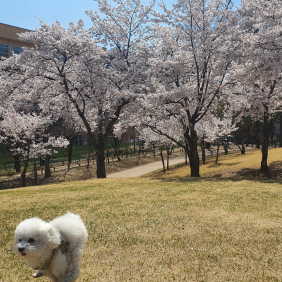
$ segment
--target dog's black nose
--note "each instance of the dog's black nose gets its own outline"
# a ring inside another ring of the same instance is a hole
[[[19,253],[20,252],[23,252],[25,248],[18,248]]]

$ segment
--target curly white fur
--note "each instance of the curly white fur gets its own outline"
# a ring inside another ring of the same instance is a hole
[[[33,277],[47,276],[54,282],[71,282],[78,279],[80,272],[80,263],[83,249],[88,237],[86,228],[79,215],[69,213],[57,218],[50,222],[46,222],[38,218],[32,218],[22,221],[17,227],[15,231],[15,239],[13,248],[13,252],[24,259],[28,265],[37,270]],[[52,255],[52,251],[60,246],[61,240],[60,233],[68,243],[67,251],[63,251],[59,248],[52,259],[51,264],[46,270],[38,270]]]

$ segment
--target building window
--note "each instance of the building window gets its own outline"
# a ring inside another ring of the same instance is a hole
[[[15,54],[19,54],[24,50],[20,47],[17,47],[13,46],[13,51]]]
[[[8,53],[9,55],[8,50],[8,45],[0,44],[0,56],[4,57],[8,57]]]

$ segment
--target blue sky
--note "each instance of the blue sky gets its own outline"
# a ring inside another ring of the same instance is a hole
[[[76,22],[80,17],[85,23],[85,27],[88,28],[91,26],[91,22],[85,12],[85,10],[96,10],[97,6],[94,0],[25,0],[27,1],[19,0],[11,0],[9,1],[2,1],[0,9],[0,23],[7,24],[33,30],[40,27],[40,18],[48,24],[50,24],[56,20],[60,21],[62,26],[67,27],[70,21]],[[174,3],[176,3],[176,0],[163,0],[169,6]],[[235,6],[240,6],[240,0],[233,0]],[[144,4],[149,2],[144,0]]]

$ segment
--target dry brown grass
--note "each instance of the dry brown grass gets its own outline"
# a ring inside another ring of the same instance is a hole
[[[269,171],[267,174],[260,173],[261,151],[256,149],[247,151],[245,155],[241,155],[238,151],[228,155],[220,155],[219,160],[217,164],[215,164],[215,156],[211,157],[208,157],[205,165],[201,164],[200,167],[200,173],[201,177],[210,178],[216,177],[234,179],[255,179],[259,178],[272,179],[282,178],[282,148],[271,148],[268,155]],[[165,179],[172,178],[190,178],[190,171],[189,166],[185,166],[184,164],[180,164],[173,167],[168,171],[165,174],[160,170],[156,172],[153,172],[147,175],[148,176]]]
[[[89,233],[89,239],[84,252],[82,264],[82,273],[78,281],[100,282],[125,281],[150,281],[154,282],[171,281],[282,281],[282,183],[280,179],[255,178],[247,180],[233,177],[219,179],[211,177],[220,173],[210,164],[206,176],[200,179],[186,178],[188,167],[172,171],[161,179],[152,178],[140,178],[91,180],[1,191],[0,250],[0,280],[5,282],[16,281],[35,281],[31,277],[33,270],[11,253],[14,229],[19,222],[26,218],[36,216],[49,220],[68,211],[79,213],[85,222]],[[225,169],[236,171],[234,166],[240,171],[245,168],[240,156],[231,155],[220,158],[220,172],[223,176]],[[270,149],[270,162],[273,161],[271,154],[280,155],[282,149]],[[243,157],[246,163],[251,153]],[[39,278],[40,281],[48,282],[46,278]]]
[[[81,162],[73,162],[69,171],[67,170],[67,166],[62,166],[58,165],[51,168],[52,174],[50,178],[45,179],[43,171],[38,171],[38,185],[42,185],[54,183],[68,182],[91,179],[96,178],[96,163],[92,161],[90,163],[89,170],[87,170],[86,163],[85,161]],[[131,157],[126,158],[122,158],[121,161],[117,161],[116,159],[106,162],[106,173],[108,174],[117,172],[154,162],[161,162],[161,158],[157,153],[155,157],[151,154],[143,155],[141,154],[140,158],[138,155]],[[22,186],[22,181],[19,173],[11,172],[4,176],[0,176],[0,190],[5,189],[18,188]],[[34,174],[28,172],[26,181],[28,186],[34,185]],[[180,149],[175,149],[170,158],[181,156],[184,154]]]

